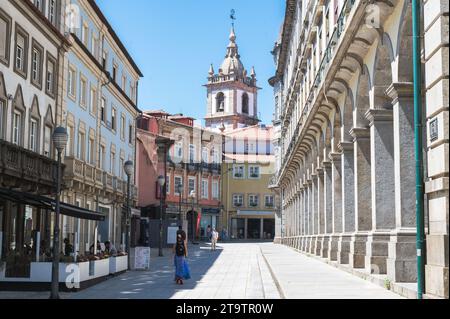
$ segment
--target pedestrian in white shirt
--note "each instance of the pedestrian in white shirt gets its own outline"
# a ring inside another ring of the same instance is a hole
[[[218,239],[219,235],[215,228],[213,228],[211,235],[211,250],[216,250],[216,246]]]

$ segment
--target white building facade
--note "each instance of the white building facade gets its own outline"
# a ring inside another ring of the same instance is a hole
[[[382,274],[391,284],[417,281],[416,250],[416,217],[414,139],[411,2],[402,0],[366,2],[355,0],[306,1],[288,0],[281,40],[276,46],[277,72],[272,81],[276,96],[282,96],[280,108],[281,132],[281,165],[275,184],[282,196],[282,217],[284,225],[276,241],[370,274]],[[448,43],[448,4],[438,0],[421,2],[426,16],[422,22],[425,31],[424,52],[424,108],[426,116],[424,123],[425,191],[424,203],[426,214],[426,257],[425,276],[426,296],[448,298],[448,90]]]

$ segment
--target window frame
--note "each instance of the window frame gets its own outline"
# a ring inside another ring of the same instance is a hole
[[[40,120],[34,116],[30,116],[29,125],[29,150],[30,150],[34,152],[39,153],[39,134]],[[33,122],[35,125],[35,133],[33,138],[33,132],[32,128],[33,126]],[[33,148],[32,141],[34,141],[34,146]]]
[[[255,208],[259,207],[260,206],[260,202],[259,195],[257,194],[249,194],[248,197],[248,207]],[[252,198],[256,199],[256,204],[254,205],[252,205]]]
[[[261,170],[260,166],[256,165],[249,165],[248,168],[248,179],[250,179],[257,180],[261,178]],[[252,169],[254,169],[257,168],[258,172],[257,177],[253,177],[252,174]]]
[[[36,40],[37,39],[32,38],[31,55],[31,72],[30,81],[32,85],[33,85],[40,90],[42,90],[43,80],[43,68],[44,54],[44,50],[43,46],[39,44]],[[39,53],[39,61],[37,61],[38,72],[37,76],[37,80],[34,79],[34,50],[37,50]]]
[[[274,208],[275,204],[275,199],[274,195],[270,194],[265,194],[264,197],[264,207],[267,208]],[[267,205],[267,198],[272,198],[272,205]]]
[[[75,102],[76,102],[77,87],[76,82],[77,84],[77,69],[73,65],[69,64],[67,82],[67,88],[68,86],[67,93],[68,97]],[[72,72],[72,78],[70,75]],[[73,89],[73,93],[72,91]]]
[[[21,76],[22,77],[26,80],[28,75],[28,61],[29,39],[29,35],[16,21],[15,26],[15,36],[14,57],[14,72]],[[22,60],[22,69],[18,69],[17,66],[17,60],[18,56],[17,53],[18,37],[19,33],[24,39],[24,44]]]
[[[87,98],[88,88],[89,84],[87,78],[80,72],[79,78],[80,77],[79,81],[80,85],[79,96],[79,105],[84,109],[88,108],[87,107]],[[84,84],[84,95],[83,92],[83,82]]]
[[[202,200],[203,199],[208,199],[210,198],[209,189],[208,179],[206,179],[202,178],[201,193]],[[204,191],[205,190],[204,183],[206,183],[206,197]]]
[[[196,177],[190,177],[192,176],[188,177],[188,195],[189,197],[191,193],[193,190],[195,194],[196,192]],[[191,180],[193,183],[193,189],[191,189]]]
[[[182,193],[184,189],[183,180],[183,176],[179,175],[175,175],[174,178],[174,195],[176,196],[180,196],[180,192],[179,194],[178,189],[177,178],[180,181],[181,185],[182,189],[183,187]]]
[[[232,203],[233,207],[243,207],[244,205],[244,194],[240,193],[237,193],[232,195]],[[240,198],[240,205],[237,205],[237,202],[235,200],[236,198]]]
[[[11,140],[12,144],[20,146],[23,146],[23,138],[24,116],[24,112],[17,108],[13,108],[12,113],[12,131]],[[19,127],[17,129],[17,141],[15,141],[16,133],[15,135],[16,125],[16,115],[19,115],[20,117]]]
[[[212,198],[215,199],[219,199],[220,196],[219,181],[213,180],[212,183]],[[216,189],[216,193],[215,191]]]
[[[6,128],[7,120],[6,122],[7,114],[7,99],[0,97],[0,139],[2,139],[6,140]]]
[[[0,9],[0,18],[2,18],[6,23],[5,44],[5,57],[0,57],[0,63],[4,64],[7,67],[11,66],[10,65],[10,60],[11,52],[10,54],[11,45],[12,25],[12,19],[1,7]]]
[[[238,179],[242,180],[245,179],[245,165],[239,164],[234,164],[233,167],[233,179]],[[238,168],[242,168],[242,176],[236,176],[236,169],[240,169]]]
[[[54,99],[56,98],[56,71],[57,67],[56,62],[56,58],[54,58],[47,50],[46,57],[46,76],[45,89],[45,93],[49,96]],[[53,64],[52,83],[52,91],[48,91],[49,69],[49,64],[51,63]]]

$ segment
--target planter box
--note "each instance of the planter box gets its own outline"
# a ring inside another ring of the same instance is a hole
[[[113,274],[125,271],[128,269],[128,256],[118,256],[116,257],[110,257],[109,260],[109,273],[112,274]]]

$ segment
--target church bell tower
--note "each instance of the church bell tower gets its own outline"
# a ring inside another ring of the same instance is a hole
[[[224,129],[228,131],[239,128],[255,125],[259,123],[257,103],[257,93],[259,89],[256,84],[256,74],[253,66],[249,74],[240,60],[234,27],[233,25],[229,38],[229,42],[225,58],[217,73],[215,73],[213,65],[210,66],[208,77],[208,82],[205,86],[207,89],[207,111],[205,119],[206,127],[216,130]]]

